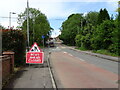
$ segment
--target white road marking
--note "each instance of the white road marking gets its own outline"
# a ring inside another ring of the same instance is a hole
[[[69,52],[64,52],[62,53],[67,54],[73,57],[73,55],[68,53]],[[74,57],[80,60],[81,61],[86,61],[82,59],[80,59],[82,58]]]
[[[56,51],[62,50],[58,47],[51,50]]]
[[[54,51],[56,49],[51,49]]]
[[[68,55],[72,56],[74,55],[67,53],[69,52],[62,52],[65,54],[69,54]]]
[[[86,61],[80,58],[76,57],[78,59],[81,61]]]
[[[65,54],[68,52],[63,52]]]
[[[80,59],[81,61],[85,61],[86,60]]]
[[[74,55],[70,54],[68,55],[72,56]]]
[[[62,47],[60,48],[64,48],[66,47]]]

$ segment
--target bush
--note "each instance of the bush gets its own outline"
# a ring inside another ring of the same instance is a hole
[[[98,53],[106,55],[115,56],[119,56],[117,54],[110,52],[107,50],[102,49],[100,50],[93,51],[94,53]]]
[[[81,39],[82,35],[76,35],[76,36],[75,40],[76,44],[77,47],[81,47]]]
[[[26,41],[24,33],[21,31],[15,30],[17,31],[13,30],[15,31],[9,30],[11,31],[3,32],[2,37],[2,51],[11,51],[15,52],[15,66],[19,66],[25,64],[25,50],[26,44],[25,39]]]

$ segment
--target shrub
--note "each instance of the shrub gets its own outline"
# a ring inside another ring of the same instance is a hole
[[[81,47],[81,39],[82,35],[76,35],[75,42],[76,40],[76,45],[77,47]]]
[[[2,37],[2,51],[14,51],[15,53],[15,66],[19,66],[24,64],[25,62],[25,50],[26,44],[25,39],[26,41],[25,36],[25,35],[22,31],[18,30],[20,31],[16,30],[12,31],[14,30],[8,30],[10,31],[3,32]]]

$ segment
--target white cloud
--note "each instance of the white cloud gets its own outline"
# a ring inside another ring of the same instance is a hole
[[[60,30],[53,30],[52,33],[51,37],[55,38],[56,37],[60,35],[61,34]]]
[[[43,2],[39,3],[41,2],[33,2],[35,3],[30,2],[30,7],[40,8],[39,9],[40,11],[46,15],[47,15],[48,18],[55,18],[59,17],[57,18],[62,17],[66,17],[72,13],[74,10],[75,12],[75,8],[72,7],[66,10],[64,6],[63,2],[48,2],[50,3],[46,2],[47,3]]]
[[[108,7],[113,9],[113,10],[117,7],[117,3],[116,2],[119,0],[113,0],[115,1],[111,0],[29,0],[29,6],[33,8],[37,8],[38,10],[38,7],[40,11],[46,15],[48,15],[46,16],[50,19],[51,18],[58,18],[67,17],[71,14],[76,12],[77,10],[77,6],[72,7],[74,6],[72,6],[68,8],[69,7],[64,6],[64,4],[62,3],[67,2],[87,2],[85,3],[94,2],[106,2],[108,3]],[[0,13],[0,17],[9,17],[9,12],[16,12],[18,14],[22,13],[20,12],[24,12],[24,11],[27,6],[27,0],[1,0],[0,11],[1,15]],[[6,28],[9,24],[9,20],[7,19],[0,18],[0,23],[4,25],[5,25]],[[11,23],[17,25],[17,23],[15,24],[15,21],[12,21]],[[17,17],[17,15],[11,15],[12,17],[14,17],[12,16]],[[113,2],[115,3],[111,3],[112,2]]]
[[[38,3],[35,2],[32,6],[32,4],[30,4],[30,7],[39,8],[40,11],[46,15],[47,15],[48,18],[51,18],[56,16],[60,16],[60,14],[59,14],[62,10],[62,4],[61,3],[57,3],[53,2],[47,3],[44,2],[40,3],[36,2]]]
[[[110,2],[114,0],[38,0],[40,1],[36,0],[33,0],[33,2]],[[113,1],[117,1],[119,0],[115,0]],[[29,1],[30,1],[31,0],[29,0]],[[32,0],[31,1],[32,3]]]
[[[109,0],[112,2],[107,2],[108,6],[108,8],[110,8],[115,11],[116,8],[117,10],[118,6],[118,2],[116,1]]]
[[[68,17],[74,10],[75,12],[75,8],[70,8],[66,10],[63,5],[63,2],[54,2],[54,0],[50,1],[47,0],[43,1],[45,0],[39,1],[41,0],[29,0],[29,7],[35,8],[38,9],[43,13],[50,19],[50,18],[54,18],[58,19],[56,18]],[[7,1],[5,0],[0,1],[2,2],[2,5],[0,5],[0,12],[2,12],[0,16],[1,17],[8,17],[8,20],[9,18],[9,12],[14,12],[18,14],[20,14],[22,11],[23,13],[27,5],[27,0],[19,0],[21,1],[13,0],[9,0]],[[0,22],[3,26],[4,24],[6,28],[7,27],[9,26],[8,22],[9,24],[9,20],[8,21],[6,18],[6,20],[2,18],[0,18],[1,19]],[[11,17],[17,17],[17,15],[11,15]],[[4,10],[2,9],[3,7],[4,9]],[[12,21],[11,23],[13,23]],[[17,25],[16,23],[15,25]],[[5,22],[2,22],[3,21]]]

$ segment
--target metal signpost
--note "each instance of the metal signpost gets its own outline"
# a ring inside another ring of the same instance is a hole
[[[45,36],[43,35],[42,34],[43,44],[43,52],[44,50],[44,40]]]
[[[44,71],[44,89],[46,85],[45,82],[45,67],[43,63]],[[44,51],[44,40],[45,36],[43,35],[42,34],[43,44],[43,53]]]

